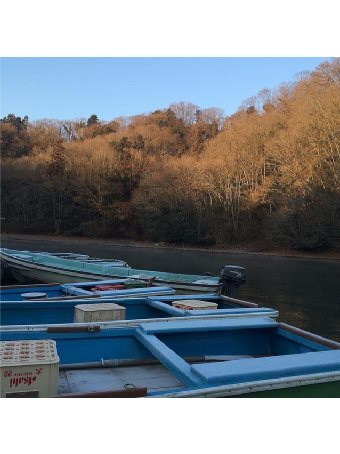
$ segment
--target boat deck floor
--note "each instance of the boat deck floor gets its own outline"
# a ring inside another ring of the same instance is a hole
[[[177,378],[162,365],[144,365],[142,366],[118,367],[60,370],[57,394],[80,393],[87,393],[118,390],[124,390],[134,388],[147,388],[149,392],[173,389],[181,389],[185,387]]]

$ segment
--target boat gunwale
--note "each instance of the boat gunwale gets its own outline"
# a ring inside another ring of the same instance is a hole
[[[72,262],[72,261],[84,264],[89,263],[85,260],[79,259],[69,259],[61,257],[56,256],[52,254],[41,251],[40,252],[26,251],[20,251],[24,254],[26,253],[29,257],[31,254],[31,257],[28,259],[21,257],[16,254],[11,254],[3,251],[5,250],[11,250],[7,248],[0,248],[0,260],[2,255],[4,255],[6,259],[10,258],[17,261],[22,262],[54,268],[63,269],[62,267],[56,267],[49,264],[39,263],[38,260],[41,257],[37,258],[32,256],[33,254],[41,256],[42,259],[47,258],[57,259],[61,260],[65,260],[67,266],[67,262]],[[98,260],[102,260],[103,263],[108,262],[117,262],[122,263],[122,266],[116,266],[116,268],[127,268],[127,269],[131,268],[126,261],[117,259],[96,259]]]
[[[26,287],[32,287],[32,286],[41,288],[42,287],[47,287],[62,286],[62,284],[60,283],[43,283],[41,284],[35,284],[31,285],[23,284],[1,285],[0,286],[0,292],[3,291],[9,290],[24,289],[24,290],[28,288]],[[8,292],[11,293],[13,292]]]
[[[137,327],[142,324],[146,323],[186,321],[201,320],[237,319],[250,317],[254,318],[263,317],[270,317],[271,319],[275,319],[279,316],[279,312],[275,310],[270,310],[266,313],[262,312],[232,314],[228,315],[229,314],[205,315],[183,316],[173,317],[126,320],[120,320],[103,322],[73,323],[51,324],[43,324],[35,325],[31,324],[23,325],[25,324],[15,325],[0,325],[0,332],[48,332],[48,327],[58,328],[79,327],[90,328],[94,326],[100,326],[102,330],[109,329],[131,327]]]
[[[340,349],[340,343],[323,337],[319,335],[310,332],[296,327],[282,322],[279,322],[278,328],[288,333],[292,333],[293,335],[297,335],[305,339],[327,347],[331,349],[335,349],[336,350]]]
[[[24,265],[28,265],[28,268],[31,270],[37,269],[41,271],[52,272],[57,272],[57,274],[72,276],[84,277],[81,275],[89,275],[95,278],[100,276],[104,279],[108,277],[107,275],[95,275],[91,273],[85,271],[77,270],[64,269],[59,267],[54,267],[50,265],[42,265],[34,263],[31,261],[27,261],[23,259],[16,259],[9,255],[5,258],[9,257],[9,261],[11,261],[18,265],[22,265],[22,261]],[[0,257],[1,259],[1,254],[5,254],[2,252],[0,252]],[[102,280],[101,278],[98,280]]]
[[[189,398],[202,397],[226,397],[236,395],[240,395],[259,392],[290,388],[298,386],[301,386],[326,383],[339,381],[339,387],[340,385],[340,371],[338,372],[327,372],[294,376],[281,378],[264,380],[258,381],[246,382],[239,384],[233,384],[214,386],[196,389],[148,396],[148,397],[181,398],[185,397]]]

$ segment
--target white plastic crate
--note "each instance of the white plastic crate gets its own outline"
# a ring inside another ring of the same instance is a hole
[[[56,394],[59,372],[59,358],[57,353],[55,340],[24,340],[19,341],[0,341],[0,369],[1,373],[0,382],[1,397],[49,397]]]
[[[114,303],[98,303],[96,304],[80,304],[75,306],[74,315],[74,322],[77,323],[96,322],[118,320],[125,320],[125,309],[126,308]]]
[[[177,308],[181,309],[192,310],[212,310],[217,309],[218,305],[217,303],[199,300],[178,300],[172,302],[172,305]]]

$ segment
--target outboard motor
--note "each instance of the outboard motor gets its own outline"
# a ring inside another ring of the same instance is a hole
[[[220,283],[222,283],[221,294],[234,298],[238,298],[239,288],[240,286],[246,283],[246,270],[244,267],[229,265],[224,265],[221,272]]]

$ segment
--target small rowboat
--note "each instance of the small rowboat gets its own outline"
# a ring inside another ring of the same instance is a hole
[[[225,293],[232,297],[231,291],[236,289],[245,282],[245,270],[241,267],[227,265],[223,268],[221,276],[192,275],[130,268],[125,262],[114,260],[93,260],[85,256],[60,255],[55,254],[13,250],[2,248],[0,252],[0,258],[10,270],[14,276],[20,280],[49,283],[54,282],[66,283],[113,279],[138,279],[161,286],[168,286],[181,293],[203,292],[216,293],[224,286],[227,290]]]
[[[126,326],[135,326],[145,323],[157,321],[175,321],[182,318],[186,319],[195,318],[209,319],[255,317],[267,316],[273,318],[279,317],[278,311],[268,308],[260,308],[257,304],[230,298],[225,296],[213,294],[178,295],[139,297],[126,298],[100,297],[73,297],[58,299],[15,301],[2,301],[1,306],[1,321],[0,332],[18,330],[23,331],[30,330],[41,331],[39,330],[59,329],[86,328],[97,324],[103,329]],[[124,318],[119,320],[109,320],[114,315],[109,311],[105,321],[86,323],[75,323],[77,307],[84,304],[89,305],[93,308],[100,303],[102,311],[106,304],[116,303],[120,308],[124,308]]]
[[[34,331],[10,331],[1,333],[0,353],[1,357],[1,397],[10,397],[180,397],[340,397],[340,344],[270,319],[271,318],[255,318],[203,320],[183,320],[170,323],[162,322],[145,323],[135,327],[123,327],[119,329],[86,329]]]

